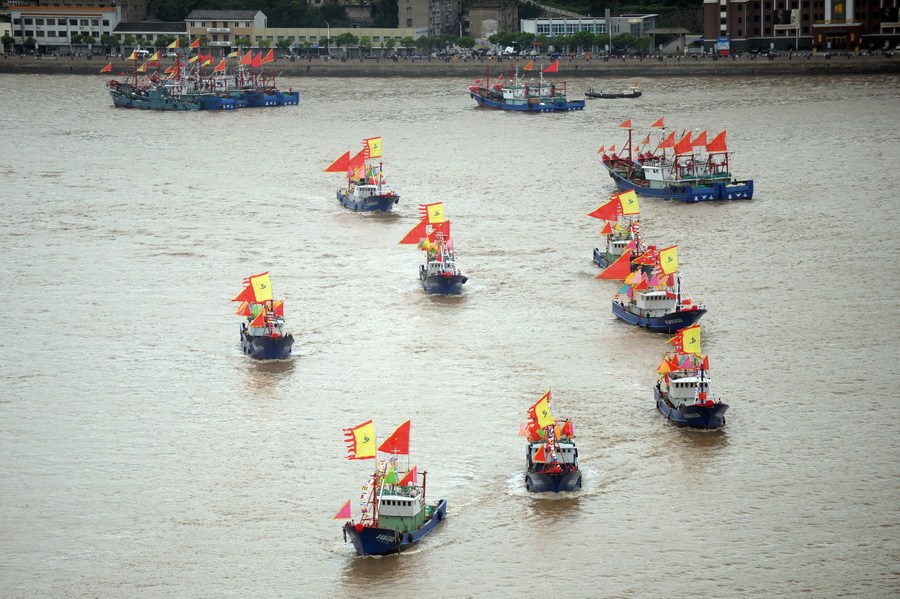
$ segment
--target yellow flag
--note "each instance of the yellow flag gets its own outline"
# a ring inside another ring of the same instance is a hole
[[[160,56],[159,51],[157,51],[148,57],[148,61],[156,61],[160,60]]]
[[[177,37],[174,41],[167,46],[167,49],[172,49],[179,48],[179,40]]]
[[[352,459],[359,459],[374,458],[376,454],[376,441],[373,421],[369,421],[352,430],[355,443],[355,449]]]
[[[676,272],[678,269],[677,246],[671,246],[671,247],[663,249],[659,251],[659,257],[660,267],[664,274],[670,274]]]
[[[241,55],[241,51],[239,50],[235,51],[234,51],[228,54],[228,58],[239,58]]]
[[[147,64],[145,63],[144,62],[141,66],[136,69],[138,73],[139,72],[146,72],[147,68]]]
[[[551,414],[549,401],[550,397],[550,390],[533,406],[534,415],[538,426],[541,428],[553,425],[555,421]]]
[[[272,300],[272,294],[270,278],[268,272],[249,278],[255,295],[255,299],[257,303]]]
[[[632,190],[629,190],[618,195],[622,208],[622,214],[624,215],[639,214],[639,205],[636,193]]]
[[[211,65],[211,58],[206,58],[208,59],[204,60],[201,66],[207,66]]]
[[[364,140],[368,154],[368,158],[378,158],[382,157],[382,139],[379,135],[379,137],[369,138]]]
[[[438,203],[427,205],[427,218],[429,224],[440,224],[446,221],[444,207],[442,202]]]
[[[701,357],[700,340],[700,325],[694,325],[682,330],[682,346],[684,353],[691,353]]]
[[[190,63],[196,62],[199,58],[199,55],[193,55],[189,60]]]

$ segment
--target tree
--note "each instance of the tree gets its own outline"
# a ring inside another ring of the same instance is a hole
[[[346,32],[339,35],[334,38],[334,43],[338,46],[344,46],[345,54],[349,54],[348,53],[349,46],[357,45],[359,40],[355,35],[349,32]]]
[[[71,36],[70,40],[70,44],[73,45],[77,45],[81,44],[83,39],[85,36],[84,35],[79,33],[76,33]]]
[[[165,35],[157,37],[156,45],[158,48],[162,48],[166,47],[172,43],[178,38],[172,35]],[[102,36],[101,39],[102,42]]]
[[[249,37],[243,37],[235,40],[235,45],[239,47],[244,50],[246,50],[251,47],[252,43]]]
[[[366,36],[359,37],[359,45],[361,52],[361,56],[364,49],[366,56],[370,55],[372,46],[372,42],[370,37]]]
[[[258,47],[263,48],[269,48],[271,44],[270,40],[266,39],[263,39],[258,42]]]
[[[113,46],[118,45],[118,40],[116,36],[105,33],[100,36],[100,42],[103,46],[106,52],[110,52]]]
[[[466,36],[462,36],[464,37],[459,38],[457,42],[458,46],[465,49],[469,49],[473,48],[476,42],[472,37]]]
[[[400,41],[400,46],[407,49],[415,47],[415,41],[413,37],[409,36],[403,36]]]
[[[27,48],[34,49],[37,43],[35,38],[28,36],[24,41],[24,46]]]
[[[4,34],[0,39],[0,45],[1,43],[7,52],[12,46],[15,40],[8,34],[4,33]]]
[[[288,50],[293,44],[293,39],[283,39],[276,42],[276,47],[283,51]]]
[[[136,42],[136,39],[134,35],[126,35],[123,40],[123,43],[128,46],[134,46]],[[74,41],[72,42],[75,43]],[[74,35],[73,38],[74,39]]]
[[[388,49],[393,56],[397,41],[394,37],[389,37],[383,44],[383,48]]]

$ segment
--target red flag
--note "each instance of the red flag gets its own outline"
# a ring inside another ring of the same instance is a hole
[[[354,171],[364,164],[365,160],[365,153],[366,149],[364,148],[359,151],[354,157],[350,159],[349,163],[348,170],[352,168]]]
[[[251,316],[250,303],[249,301],[243,301],[235,313],[235,315],[242,316]]]
[[[559,60],[557,59],[545,68],[543,72],[546,73],[554,73],[558,72],[559,62]]]
[[[624,252],[618,259],[596,276],[599,279],[624,280],[631,272],[631,257],[630,252]]]
[[[413,466],[402,478],[398,483],[399,486],[404,486],[415,485],[417,481],[417,466]]]
[[[249,51],[242,56],[239,62],[239,64],[243,65],[248,66],[251,64],[252,58],[252,51]]]
[[[523,71],[524,70],[530,71],[533,70],[533,61],[532,61],[528,63],[523,67]]]
[[[726,135],[726,131],[724,130],[716,136],[706,147],[706,151],[710,153],[720,153],[727,152]]]
[[[675,143],[675,136],[677,132],[673,131],[660,142],[657,147],[662,149],[674,147]]]
[[[631,129],[632,127],[632,121],[631,119],[627,119],[627,120],[623,122],[618,126],[622,128]]]
[[[256,298],[254,290],[252,284],[247,284],[244,290],[237,296],[230,301],[245,302],[243,301],[251,302],[255,302]]]
[[[690,154],[692,151],[691,137],[691,133],[687,132],[683,138],[674,146],[674,150],[676,155],[681,155]]]
[[[601,229],[600,234],[603,235],[607,235],[612,234],[612,232],[611,221],[606,221],[606,222],[603,228]]]
[[[572,421],[567,420],[563,426],[560,435],[564,437],[574,437],[574,426]]]
[[[534,455],[533,460],[535,462],[539,462],[546,463],[547,459],[545,450],[545,446],[546,445],[542,444]]]
[[[273,304],[273,312],[275,316],[284,317],[284,301],[274,301]]]
[[[201,42],[200,38],[196,38],[189,46],[189,48],[195,49],[200,48],[200,44]]]
[[[342,173],[347,171],[350,165],[350,154],[348,150],[346,153],[341,156],[328,166],[323,172],[340,172]]]
[[[398,242],[400,244],[408,244],[415,245],[422,239],[428,237],[427,224],[427,220],[423,219]]]
[[[249,326],[254,327],[262,327],[266,326],[265,318],[266,314],[265,310],[261,310],[259,314],[249,323]]]
[[[660,117],[655,123],[650,126],[652,128],[665,128],[664,121],[664,117]]]
[[[260,52],[260,53],[254,56],[251,61],[250,66],[253,67],[261,67],[262,65],[262,52]]]
[[[433,243],[438,232],[443,233],[445,241],[450,239],[450,227],[451,221],[447,220],[442,223],[431,225],[434,229],[427,235],[427,239]]]
[[[266,64],[266,63],[274,61],[275,57],[274,56],[274,50],[270,49],[264,58],[261,59],[261,64]]]
[[[112,63],[108,63],[107,65],[103,67],[100,71],[100,73],[106,73],[111,72],[112,68]]]
[[[697,147],[704,147],[708,144],[707,137],[707,130],[704,130],[697,136],[692,140],[692,146]]]
[[[218,65],[214,68],[213,72],[218,72],[225,71],[226,67],[227,59],[223,58]]]
[[[708,356],[704,356],[702,363],[702,369],[705,370],[709,370],[709,365]]]
[[[621,203],[617,198],[613,198],[587,215],[596,218],[606,220],[615,220],[618,218],[618,214],[621,207]]]
[[[408,420],[397,428],[380,446],[377,450],[387,453],[409,455],[409,443],[410,425],[411,421]]]

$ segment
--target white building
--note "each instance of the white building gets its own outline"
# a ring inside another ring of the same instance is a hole
[[[615,36],[623,33],[638,36],[647,36],[649,31],[655,28],[655,18],[659,15],[653,14],[642,15],[632,14],[627,14],[613,17],[552,18],[520,19],[521,31],[551,37],[571,35],[581,31],[587,31],[594,34],[601,34]]]

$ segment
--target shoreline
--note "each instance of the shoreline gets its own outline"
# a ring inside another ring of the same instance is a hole
[[[879,55],[829,54],[825,53],[811,54],[807,52],[799,55],[785,53],[770,57],[745,55],[734,58],[679,56],[640,59],[636,58],[586,59],[562,58],[555,79],[626,77],[714,76],[719,77],[764,76],[795,76],[900,74],[900,57]],[[431,58],[393,60],[389,58],[341,59],[278,59],[266,68],[286,77],[431,77],[477,79],[483,77],[489,68],[492,76],[508,71],[518,63],[520,69],[532,59],[521,57],[516,59],[490,60],[486,59],[450,60]],[[112,77],[131,70],[133,64],[118,57],[95,56],[91,59],[85,56],[44,58],[29,56],[7,55],[0,59],[0,74],[63,74],[100,75],[99,70],[110,61],[113,65]],[[544,58],[537,61],[544,66],[548,61]],[[164,68],[171,61],[160,61]]]

